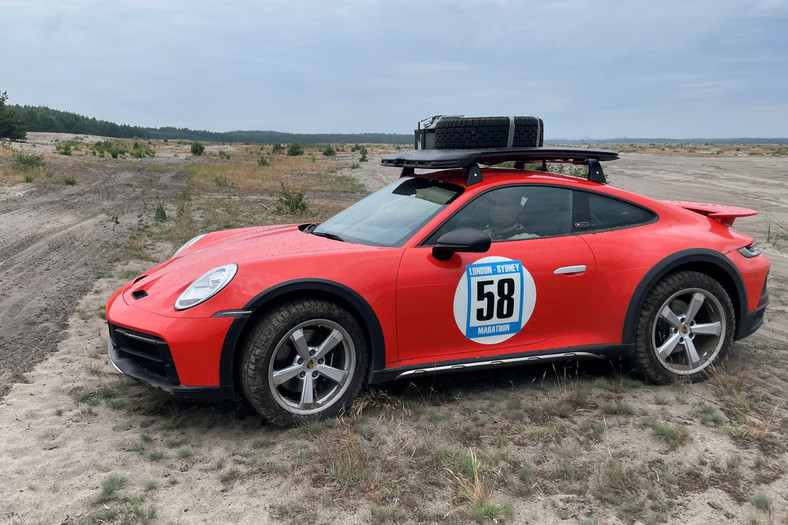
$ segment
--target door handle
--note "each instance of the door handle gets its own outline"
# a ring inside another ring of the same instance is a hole
[[[558,275],[575,274],[582,273],[586,271],[586,265],[575,265],[571,266],[567,266],[561,267],[555,270],[553,274]]]

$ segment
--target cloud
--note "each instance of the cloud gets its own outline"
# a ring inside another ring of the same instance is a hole
[[[213,129],[278,129],[297,132],[410,131],[417,120],[436,113],[483,114],[530,114],[549,117],[545,131],[566,137],[644,135],[686,136],[687,129],[702,131],[706,121],[709,134],[738,134],[741,126],[721,116],[758,104],[776,111],[753,111],[753,129],[778,130],[781,105],[788,87],[788,6],[787,1],[683,0],[615,2],[611,0],[560,0],[553,2],[501,0],[420,1],[346,0],[325,1],[241,0],[232,3],[143,0],[103,2],[95,0],[6,0],[0,24],[0,61],[4,68],[1,89],[8,91],[13,103],[45,105],[122,123],[185,126]]]

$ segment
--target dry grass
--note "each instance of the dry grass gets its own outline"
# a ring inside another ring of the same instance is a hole
[[[230,162],[217,162],[206,160],[197,165],[190,166],[185,170],[191,175],[193,188],[202,192],[229,192],[242,195],[257,194],[276,194],[283,184],[297,190],[313,192],[328,191],[341,191],[345,189],[341,184],[337,184],[336,177],[330,176],[342,166],[341,162],[321,160],[312,161],[308,156],[289,157],[291,156],[276,155],[269,158],[269,166],[259,166],[255,159],[241,159],[237,160],[234,156]],[[348,184],[351,191],[357,191],[358,187]]]
[[[718,144],[712,143],[696,144],[684,143],[672,144],[650,143],[643,144],[631,143],[623,143],[617,144],[607,143],[590,146],[596,148],[613,150],[622,153],[642,153],[678,156],[707,157],[737,157],[760,156],[776,156],[781,157],[788,156],[788,146],[784,145],[760,144]]]

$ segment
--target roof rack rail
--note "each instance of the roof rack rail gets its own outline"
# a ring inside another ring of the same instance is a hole
[[[525,162],[542,162],[542,169],[546,171],[546,163],[569,163],[589,166],[587,179],[593,182],[606,183],[606,179],[600,162],[619,159],[618,153],[607,150],[596,150],[580,148],[550,147],[531,147],[529,148],[504,148],[465,150],[448,150],[432,149],[412,150],[385,155],[381,161],[381,166],[402,167],[402,176],[410,176],[415,174],[415,169],[436,169],[463,168],[467,170],[467,187],[482,181],[479,164],[494,165],[513,160],[516,168],[522,168]]]

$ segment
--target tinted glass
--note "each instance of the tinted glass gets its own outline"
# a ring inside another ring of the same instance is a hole
[[[650,211],[620,200],[596,194],[585,193],[584,198],[587,194],[588,212],[587,220],[589,227],[579,229],[590,229],[594,230],[603,229],[616,229],[646,223],[653,220],[654,214]]]
[[[564,235],[571,233],[572,225],[572,191],[567,189],[547,186],[511,186],[503,188],[494,189],[482,194],[456,213],[431,236],[427,244],[434,243],[440,235],[459,228],[468,227],[478,229],[490,236],[493,242],[517,240]]]

